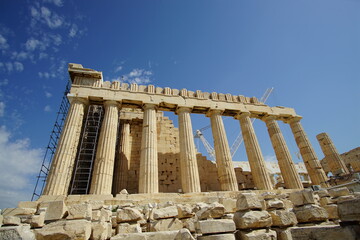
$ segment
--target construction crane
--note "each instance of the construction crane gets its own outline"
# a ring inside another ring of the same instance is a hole
[[[206,139],[203,135],[203,131],[208,129],[212,126],[210,125],[209,125],[195,131],[194,138],[199,138],[205,147],[206,150],[213,162],[216,158],[215,155],[215,151],[214,149]],[[241,144],[242,144],[243,140],[241,132],[239,134],[232,145],[230,150],[232,158],[234,156],[238,149]],[[265,103],[272,92],[274,88],[273,87],[267,89],[262,97],[261,96],[260,102]],[[252,119],[252,121],[253,123],[255,119]]]

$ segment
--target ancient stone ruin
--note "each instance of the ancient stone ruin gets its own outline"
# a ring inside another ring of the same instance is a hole
[[[124,83],[103,81],[101,72],[85,68],[78,64],[69,64],[69,72],[72,84],[69,94],[70,107],[41,196],[36,201],[20,202],[17,208],[3,209],[0,216],[0,239],[163,239],[231,240],[236,239],[262,240],[271,239],[291,240],[304,239],[360,239],[360,190],[356,181],[348,188],[348,181],[356,178],[360,163],[359,158],[341,156],[327,134],[319,134],[317,138],[326,158],[319,160],[300,122],[301,118],[292,108],[267,106],[254,97],[237,96],[213,92],[192,91]],[[211,161],[196,151],[190,114],[203,114],[210,118],[216,157],[216,162]],[[236,165],[232,160],[224,126],[221,116],[229,116],[239,121],[247,154],[249,169],[245,170],[244,165]],[[277,159],[281,185],[275,183],[265,162],[250,118],[260,118],[266,125]],[[304,171],[299,174],[299,167],[294,163],[277,121],[287,122],[292,131],[304,163]],[[171,120],[163,115],[163,111],[171,111],[178,115],[179,129],[175,128]],[[331,182],[327,175],[329,171],[337,179]],[[308,184],[304,184],[301,174],[308,178]]]

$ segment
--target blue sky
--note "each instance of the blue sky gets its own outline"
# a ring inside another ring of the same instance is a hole
[[[294,107],[298,114],[304,117],[302,123],[319,157],[323,157],[315,136],[322,132],[328,132],[341,153],[359,146],[360,123],[359,101],[360,79],[360,1],[355,0],[279,1],[220,1],[216,0],[196,1],[72,1],[55,0],[16,1],[0,1],[0,197],[0,208],[16,204],[20,200],[29,200],[41,161],[68,76],[67,63],[74,62],[103,72],[105,80],[123,79],[127,81],[181,89],[198,90],[261,97],[267,88],[274,87],[274,91],[267,103],[272,106]],[[264,123],[258,120],[253,124],[266,160],[274,160],[274,154]],[[225,122],[230,146],[239,132],[239,122],[226,117]],[[280,124],[295,161],[299,161],[295,156],[297,149],[288,125]],[[199,115],[192,115],[194,129],[209,125],[209,119]],[[237,161],[247,161],[243,145],[233,159]],[[211,130],[204,132],[208,141],[212,143]],[[176,122],[176,116],[172,113],[166,113]],[[200,151],[205,151],[200,144]]]

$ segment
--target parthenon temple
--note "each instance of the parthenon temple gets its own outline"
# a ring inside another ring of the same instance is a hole
[[[256,98],[220,93],[172,89],[168,87],[162,88],[151,85],[146,86],[126,83],[103,81],[101,72],[85,68],[79,64],[69,64],[69,72],[72,84],[68,98],[70,102],[70,108],[47,180],[43,195],[98,194],[117,194],[123,189],[133,193],[182,192],[186,193],[208,191],[235,191],[243,189],[271,190],[275,187],[265,163],[252,123],[251,118],[261,119],[266,125],[276,156],[285,188],[290,189],[302,189],[303,185],[277,121],[282,121],[290,126],[312,184],[327,187],[327,177],[301,124],[301,117],[292,108],[267,106]],[[231,116],[240,124],[251,174],[250,178],[241,168],[235,168],[231,156],[222,116]],[[203,114],[210,118],[216,158],[215,164],[197,152],[194,144],[191,114]],[[170,120],[161,111],[171,111],[178,115],[179,129],[175,128]]]

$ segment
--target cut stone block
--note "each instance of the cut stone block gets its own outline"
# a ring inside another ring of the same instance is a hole
[[[233,213],[237,211],[237,201],[236,199],[226,198],[222,198],[221,197],[220,202],[225,208],[225,212],[228,213]]]
[[[34,230],[35,234],[37,240],[44,240],[65,239],[89,240],[91,233],[91,222],[84,220],[60,220],[46,225],[42,228]]]
[[[6,208],[2,210],[2,214],[4,217],[7,216],[20,216],[31,215],[35,214],[36,210],[35,208]]]
[[[262,205],[257,195],[253,193],[243,193],[238,197],[237,202],[237,209],[240,210],[257,209],[261,210],[262,209]]]
[[[140,212],[140,211],[134,208],[125,208],[123,209],[118,209],[117,212],[117,221],[118,223],[123,222],[131,222],[140,220],[144,217],[143,216]]]
[[[201,240],[235,240],[235,238],[234,234],[216,234],[214,235],[200,236],[196,239]]]
[[[328,219],[328,215],[326,210],[323,208],[317,205],[312,204],[310,205],[306,205],[299,207],[295,207],[294,210],[297,219],[299,223],[314,222],[324,221]]]
[[[280,209],[284,209],[284,202],[280,200],[270,200],[266,201],[266,209],[269,210]]]
[[[178,216],[178,210],[176,206],[171,206],[167,207],[158,209],[154,209],[153,211],[153,215],[154,219],[161,219],[170,218]]]
[[[168,231],[179,230],[183,228],[183,224],[182,223],[179,219],[175,218],[168,218],[166,219],[161,219],[152,221],[149,225],[150,229],[150,231],[155,232],[164,231]]]
[[[272,218],[272,226],[280,227],[284,227],[296,225],[297,223],[296,215],[294,213],[287,210],[273,210],[275,211],[270,211],[269,213]]]
[[[196,212],[196,216],[197,216],[199,220],[202,220],[210,218],[218,218],[222,217],[225,213],[225,209],[223,205],[216,202],[201,208],[200,210]]]
[[[342,239],[351,240],[357,240],[359,235],[358,234],[360,231],[360,225],[354,226],[342,227],[338,225],[321,225],[319,226],[296,227],[287,228],[291,234],[292,240],[300,240],[309,239],[320,240],[324,239],[329,240],[338,240]]]
[[[86,204],[86,203],[84,204],[76,204],[68,206],[68,214],[67,219],[82,219],[91,220],[92,216],[92,209],[90,204]]]
[[[293,202],[294,206],[302,206],[308,204],[314,204],[315,202],[313,191],[308,189],[306,189],[304,190],[290,193],[290,200]]]
[[[238,231],[236,234],[236,239],[247,240],[275,240],[277,239],[277,235],[276,231],[265,229],[261,229],[259,230],[254,230],[249,232],[245,231]]]
[[[195,214],[192,211],[192,207],[188,204],[178,204],[177,206],[178,214],[178,218],[188,218],[193,216]]]
[[[36,215],[32,216],[31,222],[30,224],[32,228],[36,228],[45,226],[44,225],[45,217],[45,212],[42,212],[38,215]]]
[[[321,189],[321,190],[314,192],[321,198],[326,197],[330,197],[330,196],[329,192],[325,189]]]
[[[35,240],[35,236],[33,232],[30,230],[30,226],[14,226],[10,227],[4,227],[0,228],[0,239],[5,240]]]
[[[3,225],[10,226],[8,225],[12,226],[16,226],[21,224],[21,220],[20,217],[14,216],[5,216],[3,220]]]
[[[92,228],[91,235],[91,239],[94,240],[105,240],[111,237],[111,228],[112,228],[110,223],[102,222],[92,222],[91,225],[91,230]]]
[[[350,192],[348,188],[346,187],[343,187],[339,188],[329,189],[328,191],[331,197],[335,198],[337,197],[350,195]]]
[[[229,219],[212,219],[210,220],[206,220],[198,221],[196,224],[196,229],[198,233],[205,234],[210,234],[223,233],[234,232],[236,229],[234,221]]]
[[[141,233],[142,231],[140,226],[141,225],[137,223],[133,224],[123,223],[118,225],[117,226],[117,231],[115,232],[120,233]]]
[[[49,221],[62,219],[67,211],[67,208],[64,202],[65,201],[51,201],[53,202],[48,202],[48,206],[46,210],[45,219],[45,221]]]
[[[356,199],[351,200],[340,202],[342,203],[338,203],[338,211],[340,220],[345,222],[352,221],[360,221],[360,198],[358,198]]]
[[[339,219],[338,210],[338,206],[335,204],[332,204],[324,206],[325,211],[326,210],[328,214],[328,218],[332,220],[337,219]]]
[[[163,240],[194,240],[190,232],[185,229],[181,229],[179,232],[178,230],[172,231],[150,232],[138,233],[132,233],[118,234],[110,238],[112,240],[124,240],[122,239],[131,240],[158,240],[156,239]]]
[[[323,197],[321,198],[320,198],[319,202],[322,207],[323,207],[325,206],[333,203],[332,199],[328,197]]]
[[[272,219],[270,215],[267,211],[248,211],[244,212],[236,212],[234,215],[234,220],[237,229],[246,229],[259,228],[270,227],[272,224]]]

